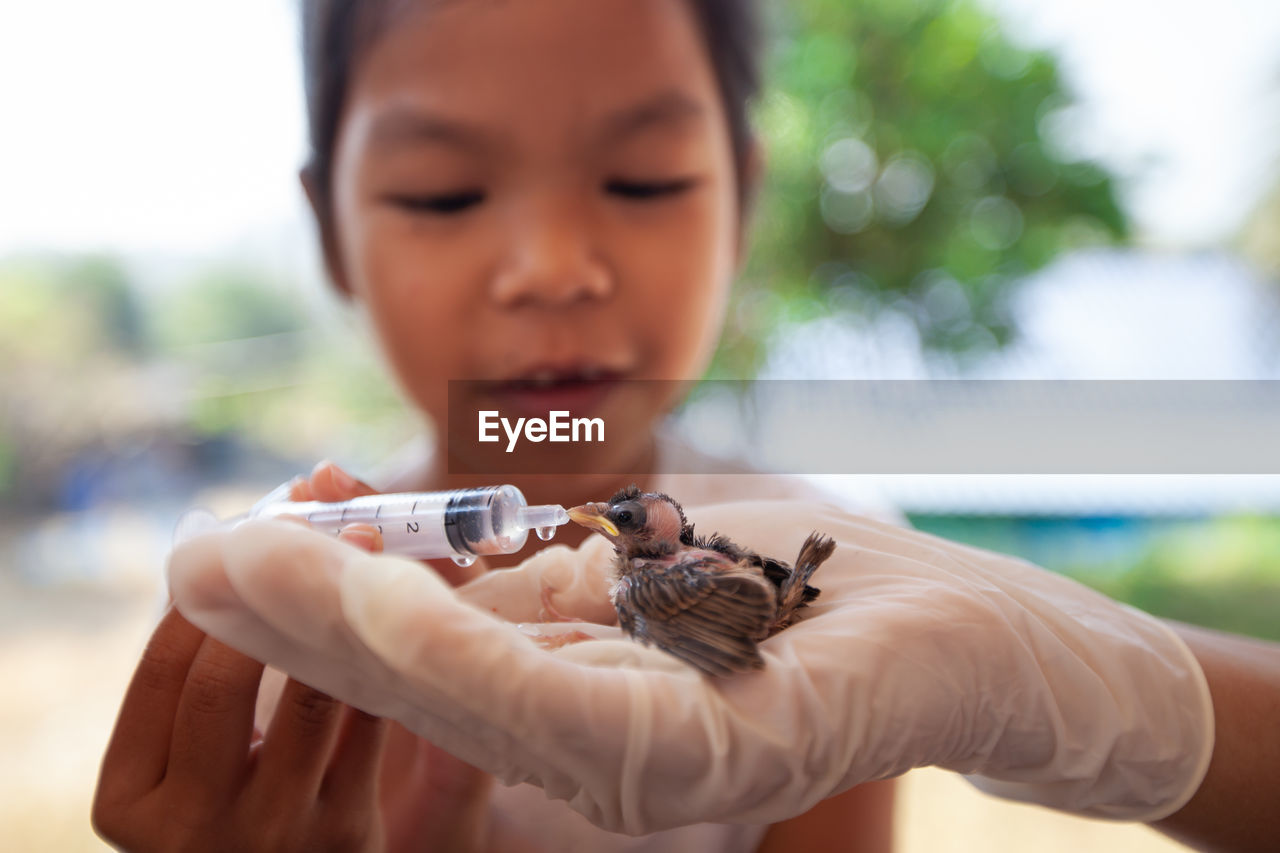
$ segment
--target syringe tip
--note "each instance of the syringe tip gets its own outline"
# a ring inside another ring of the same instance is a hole
[[[536,505],[521,507],[518,511],[518,527],[527,530],[559,526],[568,523],[569,517],[564,507],[559,505]]]

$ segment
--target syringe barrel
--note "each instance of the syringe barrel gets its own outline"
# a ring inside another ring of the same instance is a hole
[[[361,523],[378,527],[382,534],[385,551],[421,559],[515,553],[526,543],[529,529],[519,524],[518,511],[527,504],[523,495],[515,486],[504,485],[481,488],[359,497],[338,503],[312,502],[275,502],[256,507],[251,515],[258,517],[298,516],[309,522],[313,528],[335,534],[350,524]]]

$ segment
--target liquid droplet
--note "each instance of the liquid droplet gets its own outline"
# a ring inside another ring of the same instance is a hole
[[[552,539],[556,532],[556,526],[542,526],[537,528],[536,529],[536,534],[539,539],[543,541],[548,541]]]
[[[454,563],[460,567],[465,568],[474,564],[477,558],[473,555],[455,554],[451,558]]]

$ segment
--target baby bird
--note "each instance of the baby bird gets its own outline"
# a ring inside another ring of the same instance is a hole
[[[610,593],[622,627],[634,638],[679,657],[707,674],[721,676],[764,666],[757,643],[793,623],[798,611],[820,593],[807,581],[836,548],[832,539],[814,532],[802,544],[794,569],[786,563],[742,548],[722,536],[697,537],[678,502],[664,493],[643,493],[634,485],[616,493],[607,503],[590,503],[567,510],[572,521],[606,535],[616,547],[616,581]]]

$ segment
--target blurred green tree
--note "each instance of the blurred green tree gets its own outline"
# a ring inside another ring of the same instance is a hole
[[[1280,621],[1275,617],[1280,610],[1280,519],[1264,516],[1228,516],[1189,524],[1160,538],[1127,571],[1098,573],[1079,572],[1077,578],[1101,591],[1155,615],[1280,642]]]
[[[255,435],[261,432],[263,422],[277,406],[289,404],[306,356],[308,319],[289,283],[263,269],[247,265],[221,264],[200,269],[192,278],[177,285],[155,305],[152,322],[165,353],[187,370],[189,423],[199,434],[214,435],[245,430]]]
[[[33,361],[74,361],[90,357],[133,358],[144,354],[148,345],[143,309],[128,272],[118,259],[104,255],[79,255],[68,257],[16,257],[0,262],[0,353],[6,353],[10,364],[16,366]]]
[[[777,42],[768,67],[768,86],[755,113],[768,160],[767,181],[756,216],[753,255],[740,284],[740,309],[732,313],[711,375],[738,377],[752,376],[763,360],[769,326],[846,310],[871,316],[891,307],[913,318],[925,350],[962,357],[1002,347],[1014,334],[1005,304],[1017,281],[1068,248],[1126,240],[1130,230],[1117,201],[1113,179],[1097,164],[1076,159],[1070,151],[1071,103],[1051,55],[1016,48],[987,13],[969,0],[796,0],[775,6]]]
[[[0,259],[0,386],[0,503],[27,501],[34,505],[56,496],[60,470],[78,449],[100,442],[109,434],[127,431],[136,423],[136,406],[123,378],[135,371],[150,349],[143,308],[127,268],[116,258],[105,255],[31,255]]]
[[[298,331],[306,326],[307,318],[286,286],[265,272],[248,267],[216,266],[201,271],[197,277],[174,290],[156,310],[157,335],[167,347],[175,348],[268,336]]]
[[[61,277],[63,298],[81,303],[95,316],[104,342],[110,349],[127,356],[138,357],[147,353],[149,343],[144,314],[135,288],[123,264],[114,257],[102,255],[89,255],[68,260]]]

